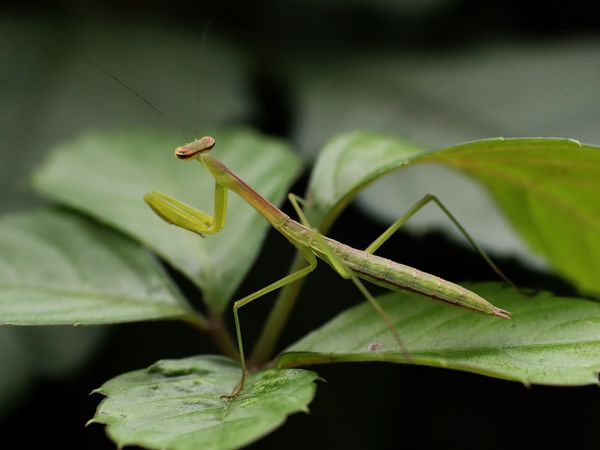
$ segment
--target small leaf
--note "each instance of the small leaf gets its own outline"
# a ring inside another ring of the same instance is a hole
[[[499,378],[535,384],[570,385],[598,384],[598,373],[600,369],[600,304],[579,299],[553,297],[547,293],[540,293],[532,297],[523,297],[498,284],[487,283],[467,286],[497,306],[513,312],[513,320],[509,321],[435,303],[417,295],[403,292],[396,292],[379,297],[382,306],[392,320],[412,357],[411,363],[467,371]],[[287,349],[279,358],[278,365],[284,367],[347,361],[368,361],[407,362],[381,318],[365,303],[349,309]]]
[[[361,190],[380,177],[398,168],[424,153],[423,149],[394,137],[387,137],[379,134],[367,132],[354,132],[338,136],[330,141],[319,155],[317,162],[311,176],[308,189],[309,206],[306,210],[311,225],[324,231],[328,230],[341,211]]]
[[[170,226],[157,217],[143,201],[144,194],[150,191],[160,191],[212,214],[214,180],[196,161],[188,162],[178,161],[173,155],[174,147],[184,144],[179,139],[156,132],[141,131],[118,134],[88,134],[77,140],[57,148],[45,165],[37,173],[34,181],[38,190],[55,200],[67,204],[123,231],[142,242],[195,282],[203,291],[206,300],[211,307],[219,311],[224,308],[253,262],[268,228],[267,222],[247,204],[235,195],[231,195],[226,226],[218,235],[204,239],[192,233]],[[214,156],[221,160],[269,200],[276,202],[284,198],[288,188],[300,170],[300,161],[282,141],[267,138],[247,130],[238,130],[218,134]]]
[[[193,313],[160,266],[148,252],[120,235],[73,214],[43,211],[35,213],[7,215],[0,219],[0,324],[29,325],[52,325],[99,324],[158,319],[182,318]]]
[[[600,148],[565,139],[493,139],[476,141],[432,152],[424,152],[397,139],[372,133],[354,132],[337,138],[327,145],[318,161],[309,185],[309,213],[314,227],[320,225],[321,231],[326,231],[344,206],[362,189],[384,175],[404,166],[426,163],[442,164],[464,172],[487,187],[506,215],[534,251],[544,256],[555,269],[575,282],[584,290],[600,293],[600,279],[597,275],[600,267],[600,203],[597,198],[600,191]]]
[[[255,440],[271,431],[283,423],[287,415],[305,410],[314,396],[316,373],[298,369],[270,369],[249,376],[246,387],[238,397],[230,402],[220,397],[230,393],[240,379],[240,367],[232,361],[223,357],[205,355],[185,359],[160,361],[146,369],[123,374],[106,383],[96,391],[108,397],[102,401],[92,422],[106,424],[108,433],[118,446],[137,445],[152,449],[186,450],[199,449],[220,450],[238,448]]]

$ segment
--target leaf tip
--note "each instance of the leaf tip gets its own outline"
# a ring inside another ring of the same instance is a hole
[[[90,391],[88,395],[96,395],[94,394],[106,395],[102,389],[101,386],[100,388],[92,389],[94,390]]]
[[[92,417],[94,418],[88,420],[85,424],[84,426],[87,427],[90,425],[97,423],[99,422],[97,422],[95,417]]]

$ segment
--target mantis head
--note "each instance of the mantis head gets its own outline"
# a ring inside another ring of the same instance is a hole
[[[216,142],[214,138],[210,136],[204,136],[190,143],[176,148],[175,152],[175,156],[180,159],[185,160],[191,159],[196,157],[210,150],[214,147]]]

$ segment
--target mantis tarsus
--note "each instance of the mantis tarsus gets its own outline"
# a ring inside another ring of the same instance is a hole
[[[417,211],[431,201],[437,204],[499,275],[512,285],[439,200],[432,196],[426,196],[405,214],[364,250],[356,249],[324,236],[311,226],[306,218],[300,205],[303,201],[291,193],[288,197],[299,217],[300,223],[294,220],[258,193],[221,162],[208,153],[216,143],[212,137],[205,136],[175,150],[175,155],[182,160],[196,159],[208,170],[215,180],[214,207],[214,217],[160,192],[150,192],[143,198],[155,212],[167,222],[202,235],[214,234],[220,231],[225,223],[227,204],[227,190],[233,191],[247,202],[294,245],[309,263],[304,267],[235,302],[233,308],[242,373],[240,381],[228,398],[234,398],[243,390],[247,374],[238,309],[260,297],[304,277],[314,270],[319,259],[330,265],[340,276],[353,282],[385,322],[402,352],[410,359],[410,355],[389,318],[379,304],[362,283],[361,279],[394,290],[409,290],[443,302],[507,319],[511,318],[509,312],[498,308],[475,293],[455,284],[435,276],[375,255],[375,251]]]

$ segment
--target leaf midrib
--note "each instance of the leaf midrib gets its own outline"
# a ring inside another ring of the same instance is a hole
[[[556,343],[542,343],[495,346],[477,347],[444,348],[433,350],[416,351],[411,354],[417,358],[420,356],[426,357],[432,355],[442,357],[441,354],[463,353],[466,354],[488,353],[514,349],[540,349],[565,346],[570,346],[582,344],[600,344],[600,339],[592,339],[588,340],[581,340]],[[395,356],[399,355],[406,359],[403,353],[399,352],[376,352],[354,351],[337,352],[333,351],[299,350],[292,349],[285,351],[281,355],[297,353],[298,354],[305,353],[327,355],[364,355]]]

